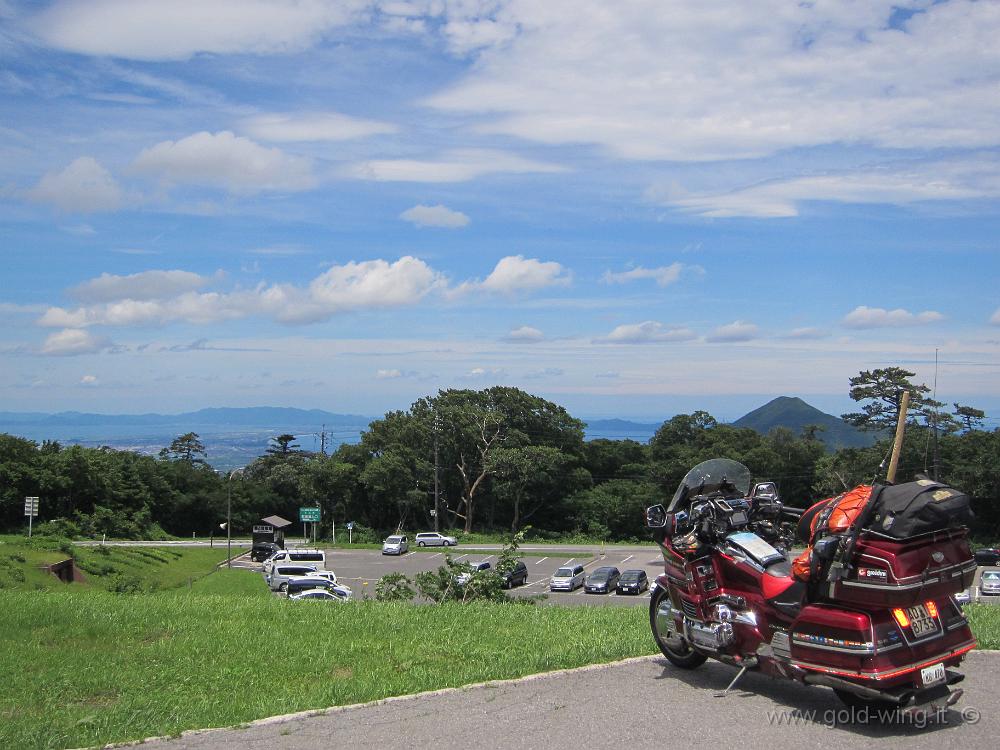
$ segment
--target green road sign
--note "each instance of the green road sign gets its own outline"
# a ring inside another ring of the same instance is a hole
[[[299,507],[299,518],[300,522],[319,522],[321,519],[321,509],[317,507]]]

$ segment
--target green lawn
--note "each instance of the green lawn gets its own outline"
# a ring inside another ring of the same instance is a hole
[[[147,591],[168,589],[190,585],[199,578],[211,572],[216,565],[226,559],[225,545],[212,548],[163,546],[155,547],[79,546],[62,539],[38,538],[29,540],[23,537],[0,537],[0,589],[34,590],[60,588],[67,586],[40,567],[73,557],[86,579],[72,586],[87,589],[126,589]]]
[[[175,733],[187,728],[231,725],[275,714],[352,703],[653,653],[644,608],[534,607],[521,604],[418,606],[408,604],[297,602],[245,592],[234,595],[194,594],[194,588],[153,594],[123,595],[92,591],[0,592],[0,669],[6,678],[0,686],[0,747],[35,748],[77,747]]]

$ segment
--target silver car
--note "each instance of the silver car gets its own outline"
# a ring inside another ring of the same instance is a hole
[[[576,565],[574,566],[565,566],[558,569],[550,578],[550,591],[572,591],[584,585],[585,575],[585,571],[583,565]]]
[[[382,551],[382,555],[400,555],[408,551],[408,541],[406,536],[402,535],[393,535],[386,538],[383,544]]]
[[[981,596],[996,596],[1000,595],[1000,569],[996,568],[986,568],[981,574],[979,590]]]
[[[415,534],[415,542],[418,547],[431,546],[457,546],[457,538],[443,535],[437,532],[423,532]]]

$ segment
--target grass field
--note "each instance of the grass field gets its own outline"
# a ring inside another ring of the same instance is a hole
[[[66,586],[40,567],[73,557],[79,570],[84,572],[85,581],[72,585],[84,589],[107,589],[151,591],[169,589],[190,584],[211,572],[215,565],[227,558],[225,545],[213,547],[149,547],[83,546],[73,545],[67,540],[40,537],[28,541],[25,537],[0,536],[0,589],[18,589],[22,590],[57,589]]]
[[[0,591],[0,669],[6,678],[0,686],[0,748],[76,747],[175,733],[187,728],[231,725],[274,714],[351,703],[652,653],[644,608],[533,607],[520,604],[428,606],[359,602],[346,605],[292,601],[249,593],[223,596],[184,590],[138,595],[64,591],[36,592]]]

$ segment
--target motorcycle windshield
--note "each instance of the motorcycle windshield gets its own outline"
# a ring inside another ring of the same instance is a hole
[[[673,511],[684,504],[690,498],[696,495],[722,491],[728,497],[746,497],[749,493],[751,482],[751,473],[744,465],[731,459],[715,458],[701,463],[692,468],[683,478],[672,499],[668,510]]]

